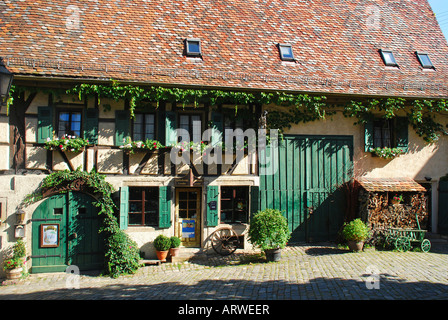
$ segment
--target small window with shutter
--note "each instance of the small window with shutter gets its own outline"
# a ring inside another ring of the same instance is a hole
[[[406,152],[408,151],[408,125],[407,118],[403,117],[396,117],[398,118],[390,119],[376,118],[369,121],[365,124],[365,151],[369,153],[372,149],[379,148],[399,148]]]

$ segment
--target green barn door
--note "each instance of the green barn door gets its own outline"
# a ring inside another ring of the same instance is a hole
[[[310,242],[334,239],[343,222],[344,214],[344,195],[337,187],[352,177],[353,137],[323,136],[285,136],[283,140],[279,142],[278,152],[272,154],[268,146],[265,153],[261,152],[260,157],[267,159],[263,163],[276,164],[270,167],[260,163],[260,190],[261,208],[275,208],[281,210],[287,219],[292,235],[291,242],[305,241]]]
[[[98,232],[100,225],[100,217],[97,208],[92,204],[93,198],[87,194],[77,193],[68,193],[69,203],[68,243],[68,264],[77,266],[82,270],[87,270],[98,269],[102,267],[104,254],[103,245],[103,239]]]
[[[68,192],[70,193],[54,195],[47,199],[39,205],[33,213],[32,222],[32,265],[31,272],[33,273],[65,271],[68,265],[75,265],[81,270],[96,269],[102,267],[103,259],[103,243],[102,239],[98,233],[100,222],[97,209],[92,203],[94,199],[88,195],[76,192]]]

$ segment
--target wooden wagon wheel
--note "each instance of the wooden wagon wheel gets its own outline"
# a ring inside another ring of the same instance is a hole
[[[410,240],[406,237],[402,237],[404,236],[397,238],[395,244],[395,248],[399,250],[401,250],[405,252],[409,250],[410,250],[411,246]]]
[[[429,252],[429,251],[431,248],[431,244],[430,240],[426,239],[424,239],[421,243],[421,248],[423,252]]]
[[[224,256],[229,255],[236,251],[239,245],[239,239],[236,233],[233,229],[229,228],[220,228],[212,233],[210,237],[212,248],[219,254]]]

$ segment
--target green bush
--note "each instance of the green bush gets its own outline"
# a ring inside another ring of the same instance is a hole
[[[168,237],[164,235],[160,235],[156,237],[154,241],[154,246],[157,251],[166,251],[170,249],[171,245],[171,239]]]
[[[369,228],[362,220],[358,218],[348,223],[345,223],[342,232],[344,238],[348,241],[366,241],[369,236]]]
[[[140,258],[139,249],[136,243],[130,239],[128,235],[121,230],[116,230],[116,232],[107,236],[105,243],[106,273],[115,278],[121,275],[130,274],[134,274],[138,270],[140,266],[139,262]]]
[[[275,249],[281,249],[285,247],[291,235],[289,231],[288,224],[286,219],[279,210],[271,209],[266,209],[256,213],[251,220],[249,231],[249,241],[255,246],[259,246],[262,250]]]
[[[171,244],[171,248],[177,248],[179,247],[181,243],[181,239],[179,237],[173,236],[170,238]]]

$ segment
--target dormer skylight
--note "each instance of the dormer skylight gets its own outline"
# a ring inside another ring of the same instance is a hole
[[[279,51],[281,60],[286,61],[295,61],[292,49],[292,46],[288,44],[278,44]]]
[[[421,65],[424,69],[435,69],[435,68],[430,59],[428,54],[426,53],[416,52],[417,57]]]
[[[391,50],[385,50],[381,49],[380,52],[382,58],[385,65],[387,66],[394,67],[398,67],[398,65]]]
[[[200,39],[192,38],[188,39],[186,39],[185,44],[185,51],[187,56],[190,57],[200,57],[201,55],[201,50]]]

